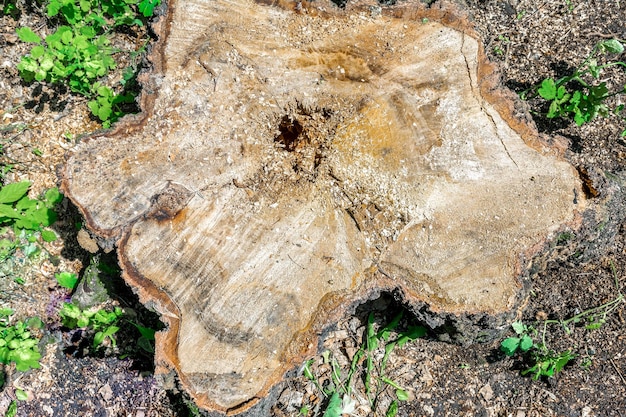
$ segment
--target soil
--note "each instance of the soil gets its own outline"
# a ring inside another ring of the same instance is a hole
[[[624,302],[606,316],[606,322],[595,331],[579,326],[549,325],[544,343],[557,352],[570,350],[577,355],[556,377],[536,380],[519,375],[529,364],[521,357],[508,358],[499,350],[500,340],[467,346],[453,345],[434,333],[392,350],[385,374],[409,392],[409,400],[400,404],[398,416],[626,416],[626,334]],[[90,254],[78,246],[76,223],[81,220],[69,202],[63,202],[55,228],[61,239],[46,246],[49,256],[26,261],[18,256],[3,266],[0,280],[1,304],[15,309],[18,317],[39,315],[45,322],[42,368],[22,374],[6,366],[7,379],[0,394],[0,415],[5,412],[19,387],[29,396],[18,404],[17,416],[175,416],[194,415],[194,411],[171,377],[152,375],[151,357],[136,346],[137,334],[129,324],[120,331],[117,344],[94,352],[85,342],[85,336],[61,327],[56,311],[67,294],[55,284],[54,273],[62,271],[78,272],[89,263]],[[567,158],[577,167],[587,186],[588,196],[601,207],[596,222],[588,222],[589,228],[555,242],[549,255],[538,263],[531,281],[531,296],[519,320],[531,324],[547,319],[562,320],[618,298],[626,276],[626,232],[624,195],[618,184],[626,159],[625,121],[618,117],[598,118],[580,127],[569,121],[533,115],[539,131],[568,144]],[[611,38],[626,39],[626,0],[611,0],[483,0],[457,0],[482,37],[489,58],[500,65],[502,83],[518,93],[546,78],[563,76],[582,63],[598,42]],[[99,129],[99,124],[89,116],[84,100],[49,86],[23,84],[15,67],[28,48],[16,38],[15,27],[43,27],[46,23],[37,3],[28,3],[18,19],[7,16],[0,17],[0,126],[4,162],[15,165],[3,182],[28,178],[33,181],[32,196],[55,184],[57,168],[83,134]],[[326,335],[321,351],[328,349],[345,372],[363,337],[369,312],[373,312],[377,323],[388,322],[400,308],[391,293],[360,307],[353,316],[347,317]],[[272,415],[299,416],[305,406],[321,415],[328,402],[312,382],[296,371],[277,392]],[[112,277],[111,305],[121,305],[140,322],[156,326],[156,318],[143,308],[118,278]],[[612,91],[626,85],[626,71],[621,66],[608,67],[600,77]],[[355,378],[355,415],[375,415],[365,397],[362,379]],[[330,379],[331,367],[319,356],[310,367],[321,383]],[[393,396],[389,389],[380,398],[378,413],[384,415]],[[538,99],[527,100],[528,111],[546,111]],[[614,107],[624,102],[624,95],[614,97],[608,104]],[[399,328],[414,324],[406,314]],[[25,284],[13,282],[15,276],[23,277]],[[504,337],[514,334],[502,328]],[[626,61],[624,53],[615,59]]]

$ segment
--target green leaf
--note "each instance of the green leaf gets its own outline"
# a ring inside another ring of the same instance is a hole
[[[395,401],[394,399],[390,405],[385,415],[385,417],[394,417],[397,415],[398,411],[398,401]]]
[[[557,88],[554,79],[550,78],[542,80],[541,87],[537,90],[539,95],[543,98],[547,100],[552,100],[556,98]]]
[[[557,117],[561,115],[561,109],[559,104],[556,99],[550,103],[548,114],[545,116],[548,118],[553,118]]]
[[[421,326],[412,326],[404,332],[400,336],[397,341],[398,347],[402,347],[408,342],[424,336],[427,332],[425,327]]]
[[[14,310],[10,308],[0,308],[0,317],[6,317],[11,316],[14,312]]]
[[[21,401],[26,401],[28,398],[28,396],[26,392],[20,389],[16,389],[15,394],[17,399]]]
[[[66,318],[71,318],[76,319],[80,317],[81,313],[80,308],[74,304],[65,302],[60,311],[60,313],[61,317]]]
[[[601,322],[596,322],[585,326],[586,329],[589,330],[596,330],[600,328],[604,324]]]
[[[41,38],[28,27],[22,27],[16,30],[16,31],[20,40],[24,42],[33,43],[39,43],[41,42]]]
[[[54,67],[54,59],[52,56],[46,55],[45,54],[40,61],[40,67],[43,71],[47,71],[46,72]]]
[[[44,327],[44,323],[43,322],[40,318],[35,316],[28,319],[25,323],[29,328],[34,329],[40,329]]]
[[[616,39],[612,39],[604,41],[601,45],[604,49],[609,52],[615,54],[620,54],[624,52],[624,47],[622,43]]]
[[[32,58],[36,59],[44,55],[45,49],[43,46],[38,45],[36,46],[35,46],[31,49],[30,54]]]
[[[387,341],[390,335],[391,331],[395,330],[397,327],[403,315],[402,311],[394,317],[390,322],[381,329],[378,332],[376,336],[377,338],[382,340]]]
[[[576,90],[570,99],[570,104],[575,105],[576,108],[578,104],[580,104],[584,96],[582,92],[578,90]]]
[[[555,364],[554,368],[554,372],[556,373],[560,372],[565,365],[572,359],[576,356],[569,351],[566,351],[561,353]]]
[[[96,30],[91,26],[84,26],[80,28],[80,34],[83,35],[88,38],[94,38],[96,34]]]
[[[597,62],[595,59],[593,59],[589,61],[588,67],[589,71],[593,78],[598,79],[600,75],[600,67],[598,67]]]
[[[63,5],[60,1],[56,0],[50,0],[47,7],[47,13],[48,17],[52,17],[57,15]]]
[[[12,400],[6,412],[5,413],[5,417],[15,417],[17,413],[17,402],[16,400]]]
[[[585,115],[579,110],[575,112],[574,116],[574,120],[577,126],[581,126],[587,121]]]
[[[74,289],[78,281],[78,278],[76,274],[68,272],[55,273],[55,277],[60,286],[72,290]]]
[[[12,206],[3,204],[0,204],[0,218],[4,217],[7,218],[14,219],[18,219],[21,217],[19,212],[15,210]]]
[[[523,324],[523,323],[519,321],[516,321],[512,323],[511,326],[517,335],[527,332],[527,326]]]
[[[49,226],[56,221],[57,216],[54,211],[42,205],[42,206],[28,211],[24,220],[28,220],[32,223],[31,230],[35,229],[39,229],[40,224],[45,227]]]
[[[144,17],[151,17],[153,14],[154,8],[158,6],[160,4],[160,0],[143,0],[139,3],[138,7],[139,11],[143,14]]]
[[[76,327],[81,328],[87,327],[88,326],[90,322],[89,317],[87,317],[82,315],[77,319],[76,323]]]
[[[589,91],[589,95],[592,99],[593,103],[594,102],[600,101],[605,100],[608,94],[608,87],[606,86],[606,82],[603,82],[599,84],[599,85],[591,87]]]
[[[135,323],[132,323],[138,330],[143,338],[150,341],[155,340],[155,336],[156,330],[151,328],[142,326]],[[312,358],[311,360],[307,362],[307,369],[313,361]],[[312,376],[310,369],[308,371]]]
[[[520,345],[521,339],[516,337],[512,337],[506,339],[501,342],[501,350],[508,356],[513,356],[516,352],[518,349]]]
[[[39,69],[35,74],[35,80],[36,80],[40,82],[46,80],[46,79],[48,76],[47,71]]]
[[[103,332],[101,331],[95,334],[93,342],[93,347],[97,347],[103,343],[105,336]]]
[[[137,346],[138,346],[145,351],[149,353],[154,353],[154,349],[153,345],[151,341],[143,337],[140,337],[137,341]]]
[[[371,352],[377,348],[378,344],[378,340],[376,337],[376,333],[374,327],[374,315],[372,311],[368,316],[367,335],[367,341],[366,339],[367,350]]]
[[[342,413],[342,401],[340,397],[338,392],[333,392],[332,396],[331,396],[327,407],[322,417],[341,417]]]
[[[51,230],[42,230],[41,233],[42,240],[43,240],[46,242],[51,242],[56,240],[57,238],[57,236],[55,232]]]
[[[31,243],[26,246],[22,248],[22,252],[23,252],[25,256],[29,258],[39,253],[40,251],[39,247],[35,244]],[[18,224],[18,222],[15,223]]]
[[[0,203],[11,203],[15,202],[23,197],[27,192],[31,184],[30,181],[23,181],[21,182],[8,184],[0,189]]]
[[[72,43],[73,35],[72,31],[64,31],[61,35],[61,41],[67,45],[71,44]]]
[[[519,344],[519,349],[524,352],[525,352],[532,348],[534,344],[532,338],[526,334],[522,336],[522,337]]]
[[[407,401],[409,398],[408,394],[405,390],[401,389],[397,389],[396,392],[396,396],[399,401]]]
[[[58,203],[63,200],[63,195],[59,192],[58,188],[55,187],[50,189],[46,191],[45,196],[45,201],[51,205],[53,205]]]

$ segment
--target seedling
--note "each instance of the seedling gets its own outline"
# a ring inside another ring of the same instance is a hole
[[[497,39],[497,43],[496,44],[493,48],[494,53],[500,57],[503,58],[508,51],[508,46],[510,42],[509,38],[503,35],[499,35]]]
[[[123,315],[123,311],[120,307],[116,307],[111,311],[104,309],[93,310],[95,309],[82,310],[77,306],[71,303],[65,302],[59,313],[64,326],[71,329],[82,328],[87,328],[94,332],[93,347],[97,349],[106,339],[110,340],[112,346],[116,346],[116,340],[113,335],[120,329],[117,325],[119,318]]]
[[[402,347],[407,343],[425,335],[427,330],[421,326],[413,326],[404,331],[397,333],[395,339],[390,339],[399,324],[402,317],[402,312],[389,323],[376,331],[373,312],[369,316],[363,344],[353,356],[346,376],[342,378],[342,372],[336,359],[332,358],[328,351],[323,354],[324,362],[329,364],[331,368],[331,377],[327,385],[323,386],[311,370],[314,359],[307,361],[302,369],[303,375],[313,383],[327,400],[327,404],[322,417],[338,417],[344,414],[352,414],[355,410],[357,405],[353,384],[353,376],[358,375],[362,376],[367,401],[371,410],[375,412],[379,407],[379,400],[382,393],[389,388],[393,390],[395,397],[388,408],[385,415],[391,417],[395,416],[398,411],[398,403],[408,399],[408,394],[405,389],[386,375],[386,368],[390,355],[396,346]],[[383,353],[382,359],[376,361],[377,353]]]
[[[537,380],[541,377],[553,377],[556,373],[560,372],[567,363],[576,356],[569,350],[558,353],[547,348],[545,342],[537,343],[533,340],[538,332],[534,327],[526,325],[518,321],[511,325],[518,336],[508,338],[501,342],[501,350],[508,356],[513,356],[518,353],[523,354],[528,354],[531,365],[528,369],[522,371],[522,375],[531,375],[533,379]],[[545,340],[545,332],[542,339]]]
[[[624,296],[620,290],[616,272],[613,264],[611,264],[618,294],[615,299],[599,306],[584,311],[565,320],[557,320],[547,319],[542,321],[539,326],[542,328],[540,341],[537,339],[539,332],[534,326],[526,325],[518,321],[511,325],[517,336],[507,338],[501,342],[500,348],[507,356],[524,355],[530,366],[522,372],[522,375],[531,375],[533,379],[537,380],[542,377],[552,377],[559,372],[573,359],[577,356],[571,349],[557,352],[547,347],[546,336],[549,326],[559,325],[567,334],[571,332],[570,326],[584,324],[587,330],[599,329],[606,321],[608,315],[617,309],[624,300]]]
[[[522,99],[538,95],[549,103],[548,111],[545,115],[548,119],[557,118],[571,118],[579,126],[591,121],[598,116],[607,117],[612,113],[626,121],[626,116],[623,115],[624,105],[619,105],[611,110],[606,103],[608,98],[626,93],[626,84],[622,89],[610,92],[605,81],[597,82],[603,70],[609,67],[616,66],[626,67],[626,63],[621,61],[615,61],[602,64],[598,63],[598,56],[611,54],[618,55],[624,53],[624,47],[621,41],[616,39],[599,42],[582,64],[571,74],[558,79],[546,78],[539,84],[521,93]],[[622,132],[622,136],[626,136],[626,129]]]

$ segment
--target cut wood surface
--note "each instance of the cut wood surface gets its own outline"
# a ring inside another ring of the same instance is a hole
[[[324,1],[280,7],[243,0],[227,1],[173,0],[155,30],[161,36],[151,58],[156,68],[144,78],[143,118],[121,123],[114,131],[92,137],[83,143],[64,168],[63,189],[85,215],[90,229],[99,236],[116,240],[125,279],[139,292],[141,299],[158,310],[169,327],[157,337],[157,367],[174,369],[200,407],[219,412],[239,412],[250,408],[308,355],[315,354],[319,333],[375,292],[398,290],[409,307],[455,317],[496,317],[518,307],[523,295],[520,280],[530,258],[564,226],[574,227],[585,202],[576,171],[519,116],[512,93],[500,89],[493,67],[486,62],[479,39],[453,9],[425,9],[419,1],[397,9],[361,4],[342,10]]]

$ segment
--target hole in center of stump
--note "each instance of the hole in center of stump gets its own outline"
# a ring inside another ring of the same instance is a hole
[[[301,123],[297,120],[286,115],[282,119],[278,127],[280,134],[273,139],[282,146],[286,151],[293,152],[302,140],[302,133],[304,129]]]

